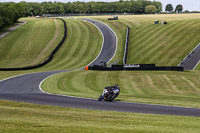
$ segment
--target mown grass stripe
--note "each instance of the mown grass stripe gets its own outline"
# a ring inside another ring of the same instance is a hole
[[[121,64],[123,63],[124,47],[125,42],[126,30],[126,25],[122,22],[121,21],[113,22],[103,20],[99,19],[102,21],[107,24],[107,25],[113,29],[117,36],[117,51],[114,58],[112,58],[112,61],[108,64],[116,63],[116,61],[118,61],[117,64]]]
[[[162,32],[165,32],[165,28],[159,27],[162,28],[161,33],[159,32],[155,33],[156,34],[150,35],[153,33],[147,35],[149,36],[151,40],[150,41],[147,37],[146,40],[147,41],[142,42],[144,43],[138,44],[138,48],[141,48],[139,49],[141,50],[137,49],[137,45],[135,49],[137,52],[136,51],[135,56],[139,61],[140,59],[143,64],[146,59],[144,58],[148,57],[148,58],[152,56],[148,55],[152,53],[155,55],[155,52],[156,50],[158,51],[160,50],[157,50],[158,49],[164,47],[166,47],[161,44],[158,43],[161,43],[157,41],[158,38],[160,34],[162,34]],[[173,31],[173,27],[172,25],[169,29],[169,30]],[[143,55],[144,56],[139,56],[139,55]],[[155,50],[155,51],[153,51],[154,48]],[[155,38],[157,39],[152,39]]]
[[[168,62],[168,64],[171,64],[176,65],[177,60],[178,61],[177,59],[176,62],[171,62],[173,61],[169,59],[171,59],[175,58],[176,60],[178,57],[177,58],[177,54],[178,56],[177,51],[181,52],[181,49],[179,48],[183,47],[183,45],[186,47],[188,47],[188,44],[192,45],[190,47],[193,45],[194,47],[195,45],[190,42],[191,39],[192,41],[194,37],[195,36],[187,33],[189,32],[185,32],[181,34],[179,34],[180,36],[181,37],[177,38],[177,41],[173,43],[172,44],[169,49],[169,50],[167,51],[171,53],[171,54],[166,55],[164,59],[162,60],[169,60]],[[187,26],[182,26],[182,27],[179,31],[181,32],[186,30]],[[191,23],[191,25],[195,25],[195,23]],[[189,40],[187,41],[189,42],[185,41],[183,40]],[[183,38],[183,36],[185,36],[184,39]],[[187,22],[188,24],[190,23],[188,22]],[[170,50],[171,48],[171,51],[169,51]]]
[[[37,132],[66,132],[70,133],[79,132],[95,132],[99,133],[104,132],[116,132],[120,133],[129,132],[148,132],[159,133],[163,132],[168,133],[174,132],[179,133],[184,133],[191,132],[195,133],[200,131],[199,127],[200,119],[197,117],[172,116],[160,115],[143,114],[131,113],[115,112],[111,111],[101,111],[80,109],[66,108],[62,107],[50,106],[45,106],[14,102],[8,101],[0,101],[0,107],[1,113],[0,115],[1,119],[1,123],[0,130],[3,132],[28,132],[32,133]]]
[[[115,84],[119,84],[121,89],[119,97],[117,99],[119,100],[137,102],[141,102],[159,104],[174,105],[179,106],[196,107],[200,107],[199,104],[200,100],[199,95],[200,95],[199,90],[200,84],[197,84],[198,80],[196,76],[198,77],[199,73],[194,77],[190,77],[187,72],[167,72],[169,73],[163,72],[126,72],[128,71],[123,72],[91,71],[76,71],[72,72],[68,72],[59,74],[49,78],[42,84],[42,88],[45,90],[47,86],[51,88],[51,92],[56,93],[59,88],[67,88],[64,93],[64,94],[83,97],[96,98],[101,94],[105,86],[110,86]],[[55,81],[56,86],[51,86],[51,81]],[[59,80],[62,82],[56,82]]]
[[[156,42],[159,46],[160,44],[160,47],[157,47],[153,46],[155,47],[154,50],[153,50],[149,52],[148,51],[147,57],[149,56],[153,59],[149,59],[149,61],[156,62],[158,62],[158,65],[165,65],[165,62],[162,63],[164,64],[159,63],[158,60],[156,60],[157,57],[161,57],[163,58],[168,55],[170,55],[170,54],[166,54],[167,52],[169,53],[172,48],[174,47],[173,43],[169,41],[168,44],[163,44],[163,46],[161,42],[161,44],[158,43],[160,42],[156,40]],[[172,30],[168,32],[168,35],[171,31],[172,32],[177,28],[175,27],[172,29],[170,29]],[[164,59],[160,59],[160,61],[165,61]],[[161,55],[159,54],[163,54],[164,53],[167,55]],[[182,26],[180,25],[179,25],[180,27]],[[159,52],[154,52],[157,51]],[[184,26],[184,23],[183,24]],[[156,48],[158,49],[155,49]]]
[[[101,48],[102,44],[102,38],[101,34],[95,26],[87,22],[76,19],[65,19],[66,22],[68,27],[68,38],[65,42],[63,46],[55,56],[53,61],[43,68],[43,69],[48,70],[69,69],[79,68],[83,67],[91,62],[98,54]]]
[[[188,84],[189,88],[186,88],[194,91],[192,92],[199,92],[200,90],[200,89],[197,89],[197,86],[194,84],[192,84],[194,83],[187,78],[182,76],[181,75],[181,79]]]
[[[68,63],[69,67],[71,67],[75,66],[80,59],[76,57],[83,57],[83,56],[85,52],[86,50],[87,52],[87,48],[89,44],[89,38],[88,36],[84,36],[84,35],[88,35],[89,33],[89,32],[88,28],[84,25],[82,24],[84,23],[79,22],[78,25],[80,25],[80,30],[81,28],[82,34],[83,36],[78,40],[81,41],[76,43],[81,44],[76,46],[78,46],[74,52],[75,53],[72,53],[71,57],[72,61],[70,63],[69,61],[69,65]]]
[[[0,52],[0,57],[7,61],[2,62],[0,67],[8,68],[9,67],[19,67],[26,66],[32,64],[32,59],[34,59],[49,41],[53,35],[55,31],[55,26],[53,21],[44,19],[42,20],[31,19],[26,21],[30,21],[29,22],[16,30],[16,31],[10,34],[0,41],[0,46],[4,48],[1,49],[5,52],[4,53]],[[48,26],[44,26],[43,24],[44,23]],[[12,38],[8,40],[7,38]],[[41,61],[40,59],[37,60]],[[45,28],[48,27],[50,28]],[[45,33],[47,32],[48,34]]]

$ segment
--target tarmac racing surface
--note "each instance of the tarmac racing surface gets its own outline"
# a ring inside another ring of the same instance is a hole
[[[0,99],[21,102],[31,103],[35,104],[50,105],[66,107],[86,109],[103,110],[110,111],[131,112],[138,113],[159,114],[168,115],[191,116],[200,116],[200,109],[169,106],[155,105],[148,104],[132,103],[115,101],[113,102],[100,102],[96,99],[78,98],[77,97],[65,96],[50,94],[45,93],[40,89],[40,85],[43,80],[49,76],[58,73],[63,72],[67,72],[68,70],[58,71],[44,72],[28,74],[14,77],[4,80],[0,82]],[[100,22],[86,19],[84,20],[89,21],[96,25],[101,31],[104,37],[104,40],[102,50],[98,57],[90,64],[101,64],[101,62],[108,62],[114,55],[116,50],[117,44],[117,39],[114,32],[106,25]]]
[[[184,69],[190,70],[194,70],[199,63],[200,61],[200,53],[199,55],[200,51],[200,44],[198,44],[188,55],[184,58],[178,66],[183,67],[184,67]]]

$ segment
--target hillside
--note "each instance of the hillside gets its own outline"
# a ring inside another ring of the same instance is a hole
[[[199,118],[195,117],[157,115],[103,111],[88,110],[29,104],[0,100],[0,125],[0,132],[81,132],[137,132],[170,133],[175,132],[177,133],[200,132]],[[57,74],[49,78],[42,84],[42,88],[46,91],[53,93],[92,98],[96,99],[102,92],[104,87],[118,83],[121,88],[120,96],[115,100],[143,103],[148,103],[170,105],[200,108],[199,104],[200,100],[199,65],[195,71],[173,72],[140,72],[134,71],[118,72],[88,71],[74,71]],[[119,60],[118,64],[122,63],[125,37],[125,30],[127,23],[131,28],[131,32],[129,58],[129,63],[155,63],[159,65],[177,65],[181,59],[185,57],[200,41],[198,37],[199,33],[199,25],[198,14],[187,15],[155,15],[121,16],[119,21],[107,21],[108,16],[90,17],[107,23],[116,33],[118,37],[118,50],[113,61]],[[8,77],[25,73],[65,69],[73,69],[83,67],[93,60],[100,50],[102,42],[102,36],[96,27],[86,22],[74,19],[65,19],[68,27],[68,39],[55,56],[52,62],[41,68],[27,71],[0,72],[0,80]],[[31,25],[26,25],[28,28],[34,26],[32,30],[28,31],[29,29],[22,27],[9,35],[3,41],[8,42],[7,46],[0,40],[1,55],[0,62],[1,67],[6,67],[21,66],[33,63],[40,62],[48,53],[56,43],[52,43],[51,48],[46,49],[48,43],[55,34],[55,25],[52,20],[47,20],[49,28],[46,29],[41,27],[41,33],[50,33],[46,35],[37,34],[48,37],[46,41],[34,32],[37,28],[36,23],[44,23],[39,20],[30,20]],[[162,19],[170,23],[167,25],[154,25],[154,19]],[[37,44],[32,42],[34,38],[35,35],[45,42]],[[23,42],[30,41],[30,46],[22,44],[17,38],[21,38]],[[61,29],[59,33],[63,33]],[[19,56],[15,56],[18,52]],[[51,42],[56,42],[57,39]],[[25,59],[21,60],[22,56]]]
[[[178,65],[183,58],[197,45],[200,43],[200,37],[199,39],[200,31],[200,23],[199,14],[171,14],[169,15],[145,15],[119,16],[119,21],[106,21],[109,16],[99,17],[90,17],[92,18],[100,20],[110,25],[114,29],[118,36],[119,42],[118,46],[123,46],[125,41],[125,40],[121,39],[125,37],[125,29],[126,25],[129,25],[131,29],[130,36],[130,48],[128,54],[128,64],[148,64],[155,63],[158,65],[165,66]],[[161,20],[169,23],[166,25],[155,25],[154,22],[156,20]],[[122,56],[123,47],[119,47],[118,50],[119,57],[113,59],[114,63],[114,60],[121,59],[120,56]]]
[[[62,27],[63,23],[62,22],[58,20],[46,19],[34,19],[30,18],[32,19],[21,19],[27,21],[27,24],[24,25],[20,27],[16,30],[2,38],[0,41],[0,68],[6,68],[21,67],[38,64],[46,59],[52,50],[56,47],[57,43],[61,40],[63,32]]]
[[[51,77],[44,82],[43,89],[49,92],[54,93],[85,97],[96,98],[101,92],[105,86],[111,85],[118,83],[122,89],[118,100],[136,102],[159,104],[193,107],[199,107],[199,100],[200,85],[198,80],[200,75],[198,70],[193,71],[177,72],[116,72],[82,71],[62,73]],[[200,34],[198,14],[181,15],[147,15],[119,16],[120,20],[118,21],[107,21],[108,16],[100,17],[89,17],[105,22],[116,31],[118,38],[118,50],[113,62],[119,59],[119,64],[122,62],[124,46],[125,29],[127,24],[131,27],[130,40],[130,46],[128,58],[128,63],[132,64],[137,63],[155,63],[158,65],[177,65],[200,41],[199,34]],[[161,19],[161,18],[169,23],[166,25],[154,25],[154,19]]]

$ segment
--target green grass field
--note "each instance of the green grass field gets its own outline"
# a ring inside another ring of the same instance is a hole
[[[157,115],[142,114],[130,113],[114,112],[106,111],[99,111],[78,109],[66,108],[51,106],[38,105],[21,103],[12,102],[6,101],[0,101],[0,132],[7,133],[13,132],[28,133],[26,132],[33,133],[37,132],[44,133],[49,132],[64,133],[68,132],[75,133],[85,132],[106,133],[114,132],[121,133],[121,132],[126,133],[181,133],[196,133],[200,132],[200,118],[194,117],[171,116]]]
[[[199,36],[200,32],[200,23],[199,14],[172,14],[168,15],[145,15],[119,16],[119,21],[108,21],[107,18],[111,16],[97,17],[90,17],[96,19],[97,19],[106,23],[113,28],[119,38],[119,42],[118,53],[119,57],[113,59],[114,62],[117,58],[121,59],[123,52],[123,48],[125,40],[120,39],[125,37],[125,31],[126,25],[129,25],[131,29],[130,34],[130,39],[128,55],[128,64],[140,64],[155,63],[158,65],[165,66],[178,65],[183,58],[197,45],[199,44],[200,40]],[[161,20],[169,22],[167,25],[155,25],[154,22],[156,20]]]
[[[38,64],[46,59],[52,50],[62,38],[63,31],[61,26],[63,25],[61,21],[57,20],[54,21],[50,19],[22,19],[27,21],[27,24],[24,25],[20,27],[16,30],[2,38],[0,41],[0,68],[6,68],[21,67]]]
[[[19,103],[4,101],[0,101],[0,132],[96,132],[132,132],[141,133],[145,132],[160,133],[173,132],[177,133],[190,132],[194,133],[200,132],[199,119],[200,118],[157,115],[150,115],[114,112],[85,110],[38,105]],[[72,71],[55,75],[47,79],[42,85],[43,89],[48,92],[84,97],[97,98],[102,92],[104,87],[108,85],[119,84],[121,88],[121,92],[118,98],[121,101],[127,101],[143,103],[149,103],[171,105],[200,108],[199,103],[200,100],[199,95],[200,90],[199,77],[200,64],[195,71],[175,72],[110,72],[88,71]],[[184,14],[180,15],[145,15],[119,16],[120,21],[107,21],[108,16],[90,17],[107,23],[116,33],[118,37],[118,49],[116,55],[111,62],[119,60],[119,64],[122,63],[126,28],[127,23],[131,28],[130,47],[128,63],[155,63],[159,65],[177,65],[200,41],[198,37],[199,32],[199,14]],[[43,67],[34,70],[9,72],[0,72],[0,80],[12,76],[26,73],[52,70],[73,69],[79,68],[85,66],[94,59],[101,49],[102,39],[101,33],[92,25],[84,21],[73,19],[66,19],[68,30],[68,38],[65,43],[56,55],[52,62]],[[47,25],[41,28],[41,34],[48,31],[48,35],[41,35],[40,41],[45,41],[36,45],[34,37],[37,23],[44,24],[43,20],[33,19],[27,24],[23,26],[5,38],[0,40],[0,47],[3,51],[0,50],[0,67],[24,66],[28,64],[40,62],[47,54],[44,54],[51,51],[50,45],[53,47],[60,38],[52,37],[56,35],[56,23],[51,20],[45,20]],[[168,21],[169,25],[154,25],[154,19],[161,19]],[[17,39],[23,37],[23,42],[31,42],[30,46],[17,41]],[[58,21],[59,34],[62,34],[62,22]],[[32,27],[32,30],[26,28],[23,30],[24,27]],[[22,32],[27,29],[28,35]],[[2,41],[7,41],[7,47]],[[20,51],[25,51],[21,56]],[[36,59],[31,63],[30,59]],[[33,40],[35,45],[31,44]],[[85,92],[90,95],[86,96]],[[17,52],[20,56],[16,56]]]
[[[97,98],[100,94],[105,86],[113,85],[118,83],[122,89],[118,100],[125,101],[148,103],[170,105],[200,108],[199,103],[200,100],[199,95],[200,90],[199,77],[199,69],[194,71],[176,72],[111,72],[81,71],[69,72],[56,75],[46,80],[43,85],[43,90],[53,93],[70,95],[84,97]],[[107,21],[108,16],[100,17],[91,17],[106,23],[113,28],[119,38],[118,49],[116,56],[113,60],[114,61],[119,57],[123,57],[122,51],[123,51],[124,41],[125,33],[127,23],[131,27],[130,40],[130,46],[128,60],[129,64],[138,63],[155,63],[158,65],[177,65],[200,41],[198,37],[200,33],[199,27],[200,27],[198,18],[200,15],[196,14],[192,15],[190,14],[184,15],[146,15],[120,16],[120,21]],[[155,19],[167,21],[169,25],[155,25],[154,22]]]
[[[51,93],[71,95],[81,97],[87,97],[97,99],[102,92],[104,87],[112,85],[118,83],[121,88],[120,95],[116,100],[133,102],[144,103],[158,104],[167,105],[181,106],[190,107],[200,108],[199,101],[200,103],[200,85],[199,81],[200,73],[198,72],[134,72],[124,71],[126,72],[121,71],[117,72],[87,71],[74,71],[68,72],[58,74],[49,78],[42,84],[42,88],[46,91]]]
[[[56,54],[53,60],[48,64],[42,68],[39,68],[46,71],[47,70],[55,70],[74,69],[81,68],[87,65],[94,60],[99,53],[101,49],[102,43],[102,36],[101,34],[96,27],[89,23],[81,20],[71,19],[65,19],[66,23],[67,23],[68,33],[67,38],[65,42],[61,48]]]
[[[83,67],[87,65],[96,58],[96,57],[99,53],[102,45],[102,36],[101,34],[96,27],[89,23],[84,21],[72,19],[65,19],[67,24],[67,30],[68,32],[67,39],[61,48],[56,54],[52,61],[48,64],[43,67],[37,69],[25,71],[4,72],[0,71],[0,80],[12,76],[29,73],[36,72],[45,71],[58,70],[71,69],[75,69]],[[32,55],[27,52],[33,51],[31,50],[31,47],[28,48],[26,47],[21,47],[21,49],[16,49],[19,51],[18,52],[22,52],[20,55],[16,57],[12,57],[10,52],[9,51],[10,49],[5,50],[5,55],[9,55],[8,59],[6,64],[4,60],[0,60],[1,67],[11,67],[11,64],[16,64],[18,63],[22,66],[27,66],[26,62],[30,62],[34,58],[28,58]],[[48,46],[50,44],[55,46],[57,45],[57,41],[59,41],[62,36],[63,30],[63,25],[61,21],[57,20],[55,20],[61,24],[57,27],[59,31],[59,35],[56,33],[52,36],[60,36],[52,41],[53,39],[50,40],[47,44],[37,48],[33,53],[38,53],[37,58],[34,59],[34,61],[40,62],[44,60],[45,59],[40,57],[47,57],[52,50],[52,47]],[[18,38],[14,38],[12,37],[16,35],[20,35],[22,32],[22,38],[23,36],[23,27],[21,27],[15,31],[5,38],[2,38],[0,41],[3,45],[6,40],[6,38],[12,38],[12,39],[7,40],[9,45],[23,45],[20,43],[16,43],[12,44],[9,42],[14,41]],[[30,27],[34,25],[34,24],[41,23],[45,26],[46,21],[48,22],[52,22],[52,19],[46,20],[35,19],[29,20],[27,18],[27,21],[32,21],[29,23],[33,23],[33,25],[28,24],[23,26]],[[20,58],[17,57],[21,56],[22,54],[24,58],[24,62],[21,62]],[[23,38],[21,42],[25,41],[26,42],[30,38]],[[29,36],[33,36],[35,33],[31,32]],[[37,27],[33,27],[34,31],[38,28]],[[55,26],[52,23],[51,28]],[[36,40],[32,37],[32,41]],[[42,44],[38,43],[37,45],[39,46]],[[36,50],[40,49],[40,53]],[[12,59],[13,58],[14,62],[12,63]],[[23,52],[22,53],[23,49],[26,52]],[[2,58],[5,56],[1,56],[0,58]],[[51,36],[51,34],[48,35]]]

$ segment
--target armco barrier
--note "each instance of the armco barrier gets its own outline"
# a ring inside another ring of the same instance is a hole
[[[184,68],[183,67],[171,66],[157,66],[154,64],[133,64],[129,65],[113,65],[110,67],[100,66],[96,65],[92,66],[89,66],[87,70],[93,70],[108,71],[184,71]]]
[[[128,48],[129,44],[129,37],[130,29],[128,25],[127,26],[126,39],[124,52],[123,63],[123,64],[127,64]]]
[[[63,19],[59,18],[55,18],[58,19],[60,19],[64,24],[64,34],[62,39],[56,47],[51,53],[48,58],[44,61],[42,63],[31,66],[22,67],[16,68],[0,68],[0,71],[11,71],[24,70],[28,70],[38,68],[43,66],[50,62],[53,58],[55,54],[62,45],[66,39],[67,37],[67,28],[66,23]]]

